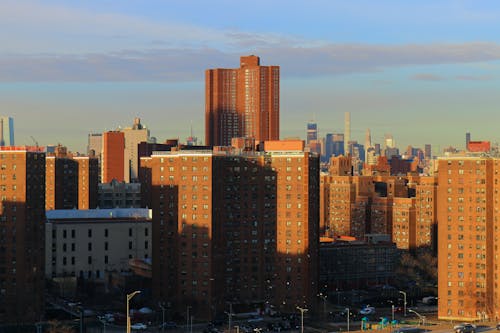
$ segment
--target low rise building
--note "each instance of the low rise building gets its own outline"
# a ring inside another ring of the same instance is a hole
[[[57,210],[47,211],[47,221],[45,231],[45,242],[46,248],[45,259],[45,273],[47,278],[68,277],[77,277],[90,280],[104,280],[108,273],[126,271],[130,270],[129,261],[133,259],[151,258],[151,209],[96,209],[94,210]]]

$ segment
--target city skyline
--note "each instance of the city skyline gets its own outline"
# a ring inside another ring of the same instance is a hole
[[[446,1],[435,4],[431,0],[409,5],[394,1],[345,3],[336,1],[316,2],[314,6],[299,1],[288,7],[281,1],[270,3],[256,2],[255,6],[265,6],[267,10],[247,11],[229,2],[193,3],[149,1],[139,4],[130,1],[120,2],[120,6],[94,1],[76,4],[67,1],[52,0],[41,3],[33,1],[5,1],[0,4],[0,17],[6,28],[0,34],[3,47],[0,53],[0,99],[5,113],[16,120],[16,144],[64,144],[74,151],[85,152],[88,132],[102,132],[126,125],[135,117],[140,117],[159,141],[174,137],[185,140],[192,126],[195,137],[204,138],[204,68],[236,68],[239,57],[252,54],[260,56],[264,65],[281,66],[281,137],[306,137],[306,122],[313,118],[318,124],[319,135],[343,131],[343,112],[351,112],[352,139],[362,142],[367,127],[371,129],[373,142],[381,142],[385,133],[392,133],[399,147],[433,145],[433,150],[451,145],[463,148],[465,132],[471,132],[474,140],[500,141],[493,124],[500,120],[497,110],[500,100],[496,93],[500,80],[500,40],[494,28],[500,17],[500,7],[493,2]]]

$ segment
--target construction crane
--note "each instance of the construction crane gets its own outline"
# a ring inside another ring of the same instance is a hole
[[[37,142],[33,136],[30,136],[30,137],[34,143],[37,148],[39,146],[38,141]]]

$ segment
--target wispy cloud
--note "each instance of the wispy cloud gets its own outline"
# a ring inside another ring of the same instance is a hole
[[[261,56],[263,64],[281,65],[283,76],[321,76],[377,72],[390,68],[410,66],[428,65],[484,63],[500,60],[500,44],[493,42],[438,43],[406,44],[383,44],[351,43],[337,44],[322,40],[307,39],[299,36],[274,33],[241,31],[236,29],[216,29],[178,22],[159,22],[143,17],[112,13],[94,12],[89,9],[75,8],[29,0],[24,1],[2,0],[0,4],[0,22],[9,29],[0,29],[0,81],[6,82],[17,81],[181,81],[202,80],[204,68],[237,66],[239,55],[256,54]],[[418,76],[413,79],[434,80],[438,77]],[[472,80],[480,77],[464,76],[455,78],[461,80]]]
[[[492,80],[495,78],[491,75],[459,75],[455,77],[456,80],[471,81],[487,81]]]
[[[261,56],[263,64],[276,64],[281,66],[283,75],[288,77],[299,76],[338,75],[354,73],[368,73],[396,67],[427,65],[460,64],[500,60],[500,45],[496,43],[481,43],[406,45],[334,44],[307,47],[295,45],[277,45],[270,47],[257,41],[238,51],[227,51],[212,47],[160,48],[141,51],[133,50],[125,50],[117,52],[77,54],[0,55],[0,81],[160,81],[182,81],[201,80],[205,68],[237,66],[237,60],[240,55],[253,53]],[[444,78],[434,74],[420,73],[411,78],[418,80],[439,80]],[[487,76],[464,76],[455,77],[460,80],[488,79]]]
[[[412,76],[411,75],[411,79],[415,80],[424,81],[440,81],[444,80],[444,77],[433,74],[427,73],[419,73]]]

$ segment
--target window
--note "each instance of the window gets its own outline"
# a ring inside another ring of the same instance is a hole
[[[92,243],[88,243],[88,251],[92,251]]]
[[[89,265],[92,264],[92,256],[88,256],[88,263]]]
[[[148,228],[145,228],[145,236],[148,236]]]
[[[88,229],[88,236],[89,238],[92,237],[92,229]]]
[[[76,236],[75,230],[73,228],[71,231],[71,238],[75,238]]]
[[[148,244],[149,246],[148,241],[145,241],[144,247],[146,248],[144,249],[148,249]]]
[[[109,237],[109,233],[108,229],[105,229],[104,231],[104,235],[106,238]]]
[[[129,241],[129,250],[133,249],[132,248],[132,243],[133,242]]]
[[[108,264],[108,257],[106,254],[104,257],[104,263],[107,264]]]
[[[67,238],[67,231],[65,230],[63,230],[63,238]]]
[[[132,237],[133,233],[132,228],[129,228],[129,237]]]
[[[107,252],[108,248],[108,242],[105,242],[104,245],[104,250],[106,250]]]

